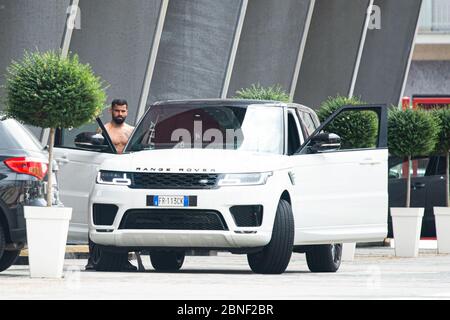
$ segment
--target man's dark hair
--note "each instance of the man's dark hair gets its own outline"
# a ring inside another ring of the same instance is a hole
[[[115,108],[113,107],[116,106],[126,105],[128,109],[128,104],[126,100],[124,99],[114,99],[111,104],[111,108]]]

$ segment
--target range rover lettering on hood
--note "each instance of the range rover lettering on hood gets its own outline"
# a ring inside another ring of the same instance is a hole
[[[138,167],[137,166],[136,171],[145,172],[168,172],[189,173],[214,173],[217,171],[214,169],[208,169],[202,168],[204,169],[196,168],[154,168]]]

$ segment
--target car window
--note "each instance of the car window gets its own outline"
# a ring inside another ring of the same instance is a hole
[[[427,169],[430,164],[430,158],[424,158],[420,159],[416,159],[411,161],[410,171],[411,177],[423,177],[427,175]],[[406,173],[405,170],[407,170],[407,161],[403,161],[405,162],[398,163],[393,166],[389,168],[389,179],[396,179],[406,177]]]
[[[437,174],[438,175],[445,175],[446,169],[446,163],[445,165],[446,158],[444,157],[438,157]]]
[[[21,149],[33,151],[41,151],[43,148],[41,144],[31,132],[30,130],[15,120],[11,119],[7,119],[0,121],[0,149]]]
[[[99,125],[96,121],[78,128],[68,129],[57,129],[56,133],[55,142],[55,147],[81,150],[90,151],[109,153],[115,153],[115,151],[110,148],[104,132],[99,128]],[[104,140],[100,145],[104,145],[106,148],[100,150],[87,147],[86,146],[82,148],[76,146],[75,141],[77,137],[80,139],[80,137],[88,136],[96,134],[103,136]]]
[[[317,128],[317,127],[310,113],[300,110],[298,112],[299,116],[302,121],[304,125],[307,136],[310,136]]]
[[[68,129],[58,129],[57,133],[57,137],[55,141],[55,146],[58,147],[72,148],[76,149],[75,140],[76,136],[83,132],[96,132],[98,129],[98,124],[95,122],[88,124],[78,128]]]
[[[379,115],[374,110],[360,109],[356,108],[342,111],[323,127],[322,133],[337,134],[340,138],[340,147],[338,151],[366,149],[372,149],[377,147],[379,136],[379,128],[380,122]]]
[[[194,148],[199,149],[224,149],[268,153],[282,154],[284,145],[283,123],[284,115],[282,108],[257,105],[241,106],[225,106],[197,105],[182,104],[178,105],[153,105],[135,130],[125,151],[126,152],[134,152],[144,150],[181,148],[186,149]]]
[[[290,111],[289,109],[288,116],[288,129],[287,127],[288,133],[288,155],[292,155],[299,150],[300,146],[301,146],[300,133],[297,121],[296,120],[294,114],[291,109]]]

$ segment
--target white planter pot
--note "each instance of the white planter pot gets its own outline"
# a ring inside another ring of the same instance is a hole
[[[30,276],[33,278],[61,278],[63,274],[64,259],[69,225],[72,213],[72,208],[56,207],[37,207],[25,206],[24,211],[26,220],[27,234],[27,239],[29,255]]]
[[[356,247],[356,243],[343,243],[342,250],[342,261],[353,261],[354,259]]]
[[[424,208],[391,208],[391,212],[395,245],[395,254],[399,257],[417,257],[419,253],[420,238],[423,214],[424,214]]]
[[[435,222],[438,248],[438,253],[446,254],[450,254],[450,208],[446,207],[434,207]]]

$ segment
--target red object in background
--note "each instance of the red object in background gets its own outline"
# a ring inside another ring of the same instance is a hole
[[[402,110],[404,111],[410,108],[411,103],[411,99],[408,97],[403,97],[402,100]],[[404,162],[402,168],[402,177],[406,179],[408,174],[409,164],[406,162]]]
[[[438,95],[417,95],[413,96],[412,101],[413,109],[423,109],[425,110],[437,108],[442,108],[449,107],[450,105],[450,96]]]
[[[402,100],[402,108],[404,111],[410,108],[410,98],[408,97],[403,97]]]
[[[409,167],[407,162],[404,162],[402,166],[402,177],[406,179],[407,178],[408,170]]]
[[[412,177],[417,177],[418,171],[418,160],[412,160],[411,163],[412,168],[413,172],[412,173]],[[407,161],[403,163],[402,170],[402,177],[406,179],[407,178],[408,168],[408,163]]]

